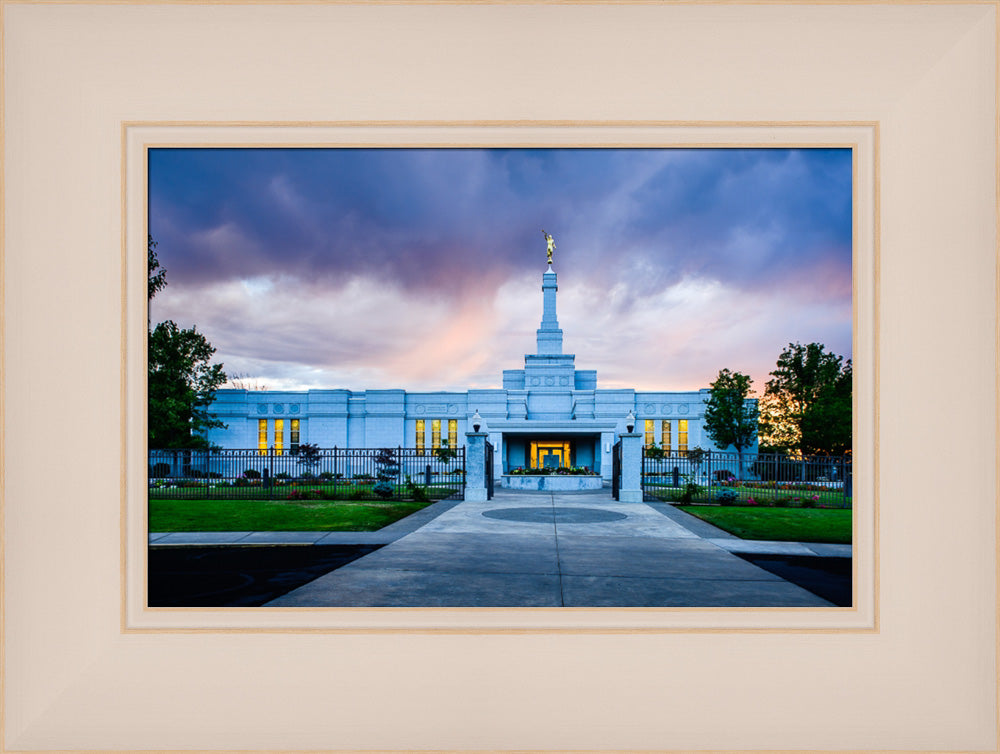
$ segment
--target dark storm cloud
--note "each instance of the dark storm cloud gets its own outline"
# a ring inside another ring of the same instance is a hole
[[[150,227],[170,284],[154,301],[154,317],[197,322],[219,349],[220,358],[288,384],[354,378],[352,386],[443,387],[441,374],[427,372],[425,354],[406,350],[415,332],[432,333],[437,356],[452,366],[447,379],[466,385],[517,365],[475,352],[485,333],[495,346],[516,331],[528,335],[518,353],[532,350],[540,303],[536,280],[545,265],[543,227],[556,237],[561,304],[576,320],[563,325],[602,363],[581,360],[580,368],[622,369],[613,352],[624,344],[643,353],[662,352],[661,360],[623,370],[660,387],[664,370],[688,382],[677,387],[703,386],[722,365],[762,374],[787,342],[818,340],[849,354],[851,335],[851,154],[849,150],[391,149],[154,149],[149,158]],[[730,344],[724,360],[713,344]]]
[[[150,152],[151,232],[170,253],[172,281],[206,284],[234,277],[282,274],[337,283],[355,275],[377,272],[408,288],[428,288],[485,275],[492,279],[538,261],[542,226],[557,237],[560,257],[608,270],[622,257],[643,260],[649,286],[660,286],[685,275],[711,276],[746,288],[772,284],[791,269],[844,257],[850,242],[850,153],[846,150],[368,150],[161,150]]]

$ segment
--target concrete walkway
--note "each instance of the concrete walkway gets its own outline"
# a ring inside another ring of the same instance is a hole
[[[827,606],[831,603],[736,556],[739,551],[815,555],[850,555],[850,545],[805,545],[797,543],[763,543],[742,541],[666,504],[622,503],[614,501],[607,490],[577,493],[529,493],[498,490],[493,500],[478,503],[443,501],[374,534],[287,533],[283,541],[324,544],[389,542],[384,547],[270,602],[269,606],[448,607],[801,606]],[[149,535],[153,545],[208,544],[208,534]],[[224,534],[228,544],[263,544],[266,533],[245,532]]]

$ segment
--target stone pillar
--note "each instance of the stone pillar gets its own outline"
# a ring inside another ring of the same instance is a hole
[[[466,432],[466,480],[464,501],[486,502],[487,498],[485,455],[485,444],[488,433],[482,432]]]
[[[619,502],[643,502],[643,493],[641,483],[642,461],[642,445],[644,434],[636,432],[620,434],[621,446],[621,458],[622,470],[621,487],[619,491]]]

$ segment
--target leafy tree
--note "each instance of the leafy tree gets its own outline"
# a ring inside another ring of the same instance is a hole
[[[789,344],[779,357],[765,389],[766,419],[763,431],[768,441],[801,454],[823,453],[840,454],[851,447],[851,399],[852,367],[850,360],[844,362],[842,357],[826,351],[825,346],[816,342],[805,345]]]
[[[194,328],[182,329],[171,320],[157,325],[148,336],[148,394],[149,448],[201,448],[210,446],[204,435],[208,429],[224,427],[223,423],[206,410],[214,399],[216,388],[226,380],[221,365],[209,363],[215,350],[203,335]]]
[[[155,250],[158,244],[150,235],[148,238],[148,299],[151,300],[157,292],[163,289],[166,285],[166,270],[160,266]]]
[[[321,460],[321,452],[318,444],[302,443],[298,446],[297,455],[299,464],[305,466],[307,472],[312,473],[314,468],[318,465]]]
[[[790,406],[790,402],[787,395],[770,394],[766,392],[761,398],[758,405],[760,415],[759,428],[759,448],[761,453],[777,453],[786,454],[797,450],[801,444],[801,430],[798,422],[791,419],[793,413]]]
[[[852,364],[848,360],[834,381],[819,392],[811,406],[804,412],[801,423],[801,446],[804,454],[820,454],[839,455],[849,452],[852,446]]]
[[[222,365],[209,363],[215,350],[204,336],[194,328],[183,329],[170,320],[158,324],[148,334],[148,440],[150,448],[202,448],[210,446],[204,435],[208,429],[226,426],[205,409],[213,402],[216,389],[227,380]],[[155,251],[156,243],[150,235],[148,241],[148,299],[166,286],[166,270],[160,267]]]
[[[716,445],[723,449],[733,445],[737,449],[740,477],[742,477],[743,459],[743,451],[752,445],[757,434],[758,424],[758,410],[755,401],[749,398],[751,391],[751,377],[724,369],[719,372],[717,380],[710,384],[711,390],[706,403],[704,422],[705,429]]]
[[[433,454],[437,457],[439,461],[446,464],[457,457],[458,454],[456,450],[450,448],[449,445],[448,440],[442,438],[440,447],[433,450]]]

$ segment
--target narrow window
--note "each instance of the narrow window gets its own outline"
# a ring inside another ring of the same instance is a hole
[[[668,420],[661,420],[661,446],[666,453],[670,452],[672,439],[671,436],[671,422]]]
[[[415,446],[419,455],[424,455],[425,449],[425,421],[422,419],[416,420],[415,441]]]
[[[261,455],[266,454],[268,448],[267,433],[267,419],[258,419],[258,450]]]
[[[651,447],[655,443],[654,430],[654,420],[645,420],[645,447]]]
[[[276,455],[283,455],[284,441],[283,431],[284,431],[284,419],[274,419],[274,447]]]
[[[449,420],[448,425],[448,434],[449,438],[448,440],[449,448],[453,449],[457,448],[458,443],[457,420]]]
[[[290,419],[290,453],[293,455],[297,455],[300,441],[300,419]]]
[[[440,447],[441,435],[441,420],[435,418],[432,422],[432,449],[437,449]]]
[[[685,457],[688,449],[688,420],[678,420],[678,454]]]

